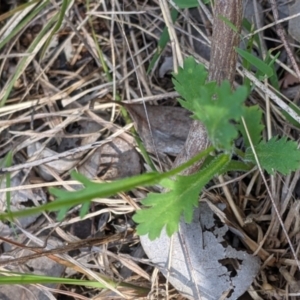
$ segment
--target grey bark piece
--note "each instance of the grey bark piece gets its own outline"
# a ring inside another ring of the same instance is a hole
[[[181,221],[180,234],[175,234],[173,240],[173,251],[171,261],[171,268],[169,276],[169,281],[181,294],[190,299],[198,299],[200,294],[202,300],[211,300],[218,299],[225,293],[229,291],[231,296],[225,299],[236,299],[246,291],[251,284],[258,271],[260,266],[260,262],[258,258],[251,255],[244,251],[238,251],[229,246],[225,247],[220,243],[224,241],[223,235],[228,231],[228,227],[224,225],[220,227],[216,226],[213,213],[206,203],[201,203],[200,208],[195,211],[193,223],[188,224]],[[163,274],[167,277],[167,273],[168,258],[171,240],[164,231],[159,239],[150,242],[147,236],[142,236],[141,241],[144,249],[147,255],[154,264],[156,264]],[[231,274],[228,270],[221,262],[227,259],[237,259],[240,263],[235,276],[231,276]],[[189,252],[187,257],[186,250]]]

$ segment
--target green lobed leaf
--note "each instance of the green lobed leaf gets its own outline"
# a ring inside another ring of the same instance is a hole
[[[252,141],[253,145],[257,145],[260,142],[262,134],[262,130],[264,129],[264,125],[261,123],[262,117],[262,112],[258,105],[254,105],[256,106],[247,107],[245,108],[243,117],[244,117],[246,125]],[[241,121],[236,127],[242,133],[246,147],[250,147],[250,143],[244,127]]]
[[[209,153],[213,151],[213,147],[208,147],[207,149],[202,151],[183,164],[165,173],[161,173],[153,172],[117,180],[109,183],[106,182],[102,183],[96,183],[91,181],[82,175],[74,172],[71,173],[72,177],[86,186],[80,190],[71,192],[55,188],[50,188],[49,190],[57,199],[54,201],[32,208],[6,213],[0,213],[0,220],[10,220],[13,218],[29,216],[46,211],[59,211],[58,220],[62,220],[70,207],[83,204],[81,215],[86,211],[87,203],[90,203],[93,199],[110,196],[120,192],[128,191],[138,186],[152,185],[157,183],[164,178],[172,177],[187,168],[191,166],[196,162],[206,157]]]
[[[60,210],[58,216],[58,220],[61,221],[65,216],[68,210],[73,206],[83,204],[80,212],[80,216],[83,217],[88,210],[89,205],[91,200],[97,198],[110,196],[122,191],[128,191],[135,187],[139,185],[152,184],[159,181],[160,177],[165,175],[154,172],[141,175],[118,180],[110,183],[96,183],[91,181],[83,175],[78,173],[72,172],[72,177],[80,182],[85,185],[85,188],[77,191],[71,192],[60,189],[52,188],[51,187],[50,192],[58,198],[55,202],[49,203],[45,205],[46,209],[51,210]]]
[[[293,141],[288,141],[286,137],[278,139],[278,137],[274,137],[267,142],[263,141],[255,147],[255,150],[262,168],[266,170],[270,174],[274,174],[274,171],[277,171],[285,175],[289,174],[291,171],[296,171],[300,166],[300,151],[297,149],[298,147],[297,143]],[[245,159],[251,161],[255,163],[254,155],[251,148],[248,148],[246,151]]]
[[[173,73],[173,77],[172,81],[175,87],[176,91],[180,94],[183,99],[188,100],[185,107],[193,112],[193,102],[198,101],[201,96],[201,91],[197,87],[203,86],[206,81],[208,73],[205,68],[202,64],[198,64],[193,57],[189,57],[184,60],[183,68],[179,68],[177,74]]]
[[[184,100],[179,100],[182,106],[189,110],[193,113],[195,118],[203,122],[207,129],[209,137],[212,143],[217,149],[221,149],[231,151],[232,147],[233,139],[237,137],[238,131],[232,123],[232,120],[238,121],[243,114],[244,108],[243,103],[248,94],[247,87],[243,86],[239,87],[236,91],[232,91],[228,81],[223,81],[219,87],[216,82],[211,82],[205,83],[207,77],[207,73],[202,65],[197,64],[193,58],[187,58],[184,63],[184,68],[179,70],[178,74],[174,74],[173,82],[175,86],[176,91],[181,95]]]
[[[166,233],[170,236],[178,230],[179,223],[181,215],[183,214],[186,222],[192,222],[193,209],[198,205],[198,199],[199,193],[205,185],[211,180],[214,175],[221,172],[230,160],[230,155],[222,154],[213,160],[207,167],[192,175],[188,176],[177,175],[175,180],[166,179],[160,182],[162,185],[170,190],[165,193],[150,193],[142,202],[144,205],[150,207],[139,211],[133,216],[133,220],[138,223],[137,229],[138,235],[143,235],[148,234],[149,238],[152,240],[160,236],[162,230],[166,225]]]
[[[153,172],[118,180],[108,183],[96,183],[89,180],[82,175],[74,172],[70,173],[74,179],[76,179],[86,186],[80,190],[72,192],[50,187],[49,192],[58,198],[56,200],[36,207],[8,213],[0,213],[0,220],[4,220],[32,215],[45,211],[60,211],[58,218],[59,222],[63,219],[67,211],[72,207],[86,203],[96,198],[107,197],[123,191],[128,191],[138,186],[150,185],[158,183],[165,176],[169,176],[170,172],[162,173]]]

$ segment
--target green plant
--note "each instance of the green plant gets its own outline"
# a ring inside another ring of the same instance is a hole
[[[299,168],[300,164],[300,152],[297,148],[297,143],[286,139],[275,137],[268,141],[262,140],[262,132],[264,128],[262,124],[262,112],[258,106],[246,107],[244,102],[250,92],[246,86],[240,86],[233,92],[228,81],[222,82],[220,86],[213,82],[207,82],[207,73],[204,67],[196,62],[192,57],[185,59],[184,65],[174,76],[173,81],[175,88],[181,97],[179,101],[181,105],[193,112],[193,117],[203,122],[207,129],[212,146],[181,166],[168,172],[162,173],[154,172],[120,180],[109,183],[98,183],[92,182],[80,174],[73,173],[73,177],[82,183],[85,187],[81,191],[71,192],[51,188],[50,192],[57,197],[56,201],[37,207],[22,211],[0,214],[0,219],[23,216],[47,210],[52,211],[59,211],[58,219],[63,219],[68,209],[75,205],[82,204],[81,217],[86,214],[90,201],[97,197],[106,197],[122,191],[128,191],[137,186],[159,184],[167,190],[163,193],[150,193],[142,202],[147,208],[138,211],[133,218],[138,224],[137,231],[140,235],[149,234],[149,239],[156,239],[160,234],[162,229],[166,227],[168,235],[172,235],[178,228],[178,224],[182,214],[187,222],[191,221],[193,210],[198,204],[198,196],[204,186],[216,175],[232,170],[249,170],[259,161],[260,166],[270,174],[276,171],[286,174]],[[179,175],[182,171],[200,159],[206,158],[204,167],[195,174],[188,176]],[[234,142],[240,133],[243,137],[245,146],[243,150],[235,148]],[[231,159],[233,154],[239,157],[239,161]]]
[[[175,88],[182,98],[180,104],[194,113],[193,117],[203,122],[207,129],[212,144],[217,151],[228,155],[218,154],[215,159],[202,170],[195,174],[185,177],[178,175],[172,184],[161,184],[172,191],[160,194],[150,194],[141,202],[149,208],[138,212],[133,218],[139,224],[137,228],[138,233],[142,235],[148,233],[150,239],[154,239],[160,235],[161,230],[165,225],[169,236],[176,231],[180,217],[183,213],[187,222],[191,222],[192,204],[196,207],[199,193],[212,176],[222,173],[229,162],[232,154],[237,154],[245,165],[256,164],[255,153],[259,159],[260,166],[270,174],[276,171],[286,174],[299,168],[300,164],[300,152],[297,148],[297,143],[286,139],[275,137],[266,142],[262,140],[262,131],[264,127],[261,122],[262,118],[262,112],[258,106],[247,107],[243,104],[248,94],[246,85],[239,87],[236,91],[232,91],[228,81],[224,81],[219,87],[215,82],[206,82],[207,73],[202,65],[197,64],[193,58],[187,58],[184,63],[184,67],[179,70],[178,74],[174,74],[174,84]],[[245,145],[245,152],[242,152],[234,147],[234,140],[239,133],[243,136]],[[245,54],[245,58],[257,64],[259,60]],[[206,172],[208,168],[211,172],[208,176]],[[272,76],[272,72],[268,72],[268,76]],[[289,152],[289,158],[285,154]],[[153,224],[155,218],[155,227]]]

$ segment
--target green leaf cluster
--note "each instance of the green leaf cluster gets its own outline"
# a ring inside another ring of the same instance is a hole
[[[232,91],[231,87],[228,81],[223,81],[220,86],[215,82],[210,82],[206,83],[207,73],[202,65],[198,64],[191,56],[184,61],[184,67],[179,69],[178,74],[174,74],[173,81],[175,88],[182,98],[180,102],[182,106],[194,113],[194,117],[202,121],[206,127],[213,146],[217,149],[221,149],[232,153],[233,140],[238,137],[238,131],[232,121],[239,121],[245,111],[244,102],[248,94],[247,88],[244,86],[239,87],[236,91]]]
[[[179,69],[178,74],[174,74],[174,78],[173,82],[176,90],[182,98],[179,100],[182,106],[189,110],[193,113],[193,117],[204,123],[206,127],[211,142],[216,149],[231,153],[235,151],[233,147],[233,142],[239,133],[243,136],[244,144],[246,148],[246,152],[241,156],[245,163],[257,164],[253,150],[256,152],[261,167],[270,174],[272,174],[277,171],[283,174],[287,174],[300,168],[300,152],[297,148],[297,143],[293,141],[288,141],[286,137],[282,138],[275,137],[268,141],[262,141],[262,133],[264,129],[262,122],[262,110],[256,105],[249,107],[244,106],[244,102],[248,94],[246,86],[237,87],[236,91],[232,91],[228,81],[223,81],[220,86],[213,82],[206,82],[207,78],[207,72],[203,66],[197,63],[193,58],[190,57],[185,60],[183,68]],[[244,58],[248,59],[255,66],[259,66],[259,59],[255,60],[244,52],[242,52]],[[265,72],[267,76],[271,76],[272,72],[265,65],[261,64],[260,71]],[[242,116],[245,119],[246,129],[241,120]],[[251,144],[249,138],[250,138],[254,149],[251,148]]]
[[[280,138],[274,137],[267,142],[263,141],[254,147],[258,157],[260,163],[262,168],[266,170],[270,174],[274,174],[274,171],[278,171],[285,175],[289,174],[291,171],[295,171],[299,169],[300,163],[300,152],[297,143],[293,141],[288,141],[286,137]],[[254,162],[255,160],[253,152],[251,148],[248,148],[246,151],[245,159]]]
[[[246,152],[240,156],[246,164],[257,164],[253,150],[254,150],[263,169],[272,174],[277,171],[283,174],[287,174],[300,168],[300,152],[297,148],[297,143],[293,141],[288,141],[285,137],[280,139],[276,137],[266,142],[262,140],[262,132],[264,128],[262,124],[262,111],[257,105],[250,107],[243,106],[248,94],[246,85],[239,87],[233,92],[228,81],[223,81],[220,86],[213,82],[206,82],[207,78],[207,72],[203,66],[197,63],[193,58],[190,57],[185,60],[184,65],[174,77],[173,81],[175,88],[182,98],[179,100],[182,106],[189,110],[193,113],[193,117],[203,122],[206,127],[211,142],[216,149],[231,153],[235,151],[233,147],[233,142],[239,133],[243,136]],[[239,49],[238,53],[240,54],[255,66],[260,66],[259,70],[268,76],[272,76],[273,72],[269,66],[265,64],[259,63],[259,59],[253,59],[252,55]],[[241,118],[245,120],[246,129],[242,122]],[[254,149],[250,148],[252,143]]]
[[[139,211],[133,216],[133,220],[139,224],[137,227],[137,232],[141,235],[148,234],[149,238],[152,240],[158,237],[165,225],[167,234],[171,236],[174,232],[178,230],[178,226],[181,216],[184,215],[185,221],[189,223],[192,221],[193,209],[198,206],[198,200],[199,194],[204,186],[218,173],[230,162],[230,156],[223,154],[216,158],[205,168],[194,174],[189,176],[185,176],[177,175],[175,180],[167,179],[161,181],[160,184],[169,190],[165,193],[150,193],[142,202],[147,208]]]

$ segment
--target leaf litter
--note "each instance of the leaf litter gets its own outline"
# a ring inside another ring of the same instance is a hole
[[[175,97],[162,99],[163,95],[173,91],[168,72],[158,70],[165,57],[177,57],[177,53],[168,45],[153,71],[147,76],[146,71],[157,42],[164,27],[163,17],[157,1],[127,1],[102,4],[91,1],[89,10],[86,3],[75,1],[71,6],[61,27],[52,38],[47,52],[41,58],[38,51],[28,52],[28,48],[34,41],[38,34],[60,7],[50,3],[25,22],[16,36],[11,36],[5,45],[0,44],[0,74],[1,104],[10,84],[14,84],[4,105],[0,109],[0,119],[1,159],[11,150],[13,151],[13,166],[41,158],[45,151],[64,152],[75,147],[101,140],[105,144],[97,149],[83,152],[76,155],[75,167],[83,173],[90,174],[90,178],[112,179],[138,174],[149,168],[136,146],[132,133],[128,130],[123,131],[124,123],[120,108],[114,101],[117,95],[123,100],[131,100],[145,97],[149,103],[146,114],[143,106],[125,105],[153,161],[167,164],[166,155],[175,156],[181,148],[188,131],[190,120],[185,111],[178,113],[178,121],[173,123],[175,110],[180,112]],[[231,182],[229,190],[245,223],[243,228],[233,226],[235,219],[229,209],[224,210],[225,218],[219,217],[242,241],[227,233],[230,244],[235,244],[244,251],[255,252],[255,245],[261,247],[261,267],[246,295],[254,299],[280,299],[290,292],[290,297],[297,293],[297,279],[299,275],[263,184],[257,174],[253,172],[243,179],[239,178],[240,174],[228,174],[226,180]],[[86,252],[82,249],[74,257],[92,273],[108,275],[117,282],[123,281],[132,285],[120,287],[121,294],[97,289],[86,289],[59,287],[61,293],[66,293],[70,296],[93,299],[126,298],[141,299],[148,294],[153,298],[180,299],[179,292],[170,285],[166,290],[163,274],[167,274],[165,267],[158,273],[144,256],[141,245],[137,239]],[[76,184],[68,178],[71,167],[67,162],[75,158],[69,156],[59,161],[60,169],[51,164],[29,167],[12,176],[11,186],[7,187],[4,177],[1,184],[1,204],[5,203],[7,190],[12,191],[11,200],[18,199],[21,207],[23,198],[26,206],[37,205],[41,199],[51,201],[47,192],[49,186],[59,186],[70,191]],[[137,202],[153,189],[138,189],[130,193],[117,195],[111,199],[97,199],[85,218],[93,220],[88,237],[132,232],[136,227],[130,216],[137,207]],[[18,237],[25,243],[31,238],[22,229],[34,235],[55,233],[63,242],[71,242],[70,226],[81,221],[77,207],[69,212],[64,222],[57,223],[53,214],[45,214],[24,223],[14,219],[10,224],[3,224],[7,229],[2,235],[14,240],[13,226],[21,226],[22,230],[17,230]],[[299,214],[298,196],[294,191],[299,181],[299,171],[287,176],[274,175],[274,194],[281,208],[282,218],[294,245],[298,245],[300,236],[298,232]],[[200,10],[199,15],[205,18],[205,22],[195,18],[187,20],[189,12],[185,11],[180,14],[176,23],[176,33],[181,39],[181,52],[196,57],[209,58],[209,53],[201,53],[202,48],[194,46],[205,43],[204,49],[209,49],[209,35],[211,27],[207,12]],[[35,9],[32,5],[21,12],[17,10],[10,16],[2,19],[2,15],[22,4],[15,0],[0,6],[0,43],[18,26],[18,21]],[[292,139],[298,140],[298,131],[288,125],[276,109],[272,107],[272,127],[276,135],[283,134]],[[267,1],[262,1],[266,24],[272,24],[270,37],[265,34],[267,44],[271,42],[271,47],[279,46],[281,42],[274,33],[275,23]],[[212,187],[203,194],[213,203],[226,203],[226,198],[219,186]],[[299,12],[294,9],[288,15],[286,1],[277,1],[279,12],[290,18]],[[298,82],[287,77],[284,92],[293,102],[296,92],[288,92],[290,83],[298,88]],[[264,99],[262,94],[254,92],[249,99],[264,109]],[[290,76],[294,75],[288,61],[280,61],[281,66]],[[286,25],[292,36],[296,37],[295,18]],[[78,268],[70,264],[73,277],[81,276]],[[38,146],[39,153],[36,157],[28,149],[33,145]],[[61,299],[55,292],[44,289],[45,294],[52,294],[53,299]],[[248,0],[246,12],[254,19],[256,11],[250,12]],[[120,135],[112,140],[108,139],[113,133]],[[39,42],[36,49],[46,44],[44,40]],[[21,67],[20,62],[25,56],[25,65]],[[153,130],[148,130],[148,117]],[[290,277],[282,270],[284,266],[289,272]],[[136,163],[136,168],[131,168],[132,162]],[[278,265],[273,265],[276,256]],[[155,259],[163,257],[157,253]],[[97,44],[92,35],[96,34]],[[10,29],[3,27],[9,23]],[[131,272],[123,272],[125,267]],[[92,140],[84,141],[88,136]],[[147,277],[142,271],[153,277]],[[297,56],[297,45],[294,49]],[[213,264],[208,262],[208,268]],[[130,157],[123,152],[130,153]]]

